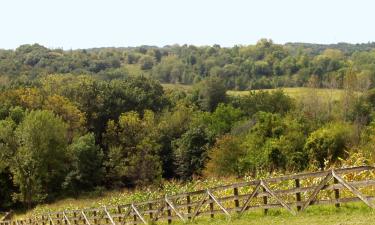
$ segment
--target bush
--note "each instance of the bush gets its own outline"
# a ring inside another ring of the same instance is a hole
[[[241,143],[239,139],[230,135],[226,135],[217,140],[217,141],[213,148],[209,152],[209,157],[208,155],[209,160],[206,166],[205,173],[206,175],[227,176],[235,175],[239,177],[243,175],[245,170],[244,166],[242,162],[246,154],[245,149],[241,145]]]
[[[342,158],[346,156],[346,151],[350,146],[353,139],[353,134],[351,130],[353,130],[351,126],[345,123],[333,123],[325,126],[311,133],[307,140],[304,148],[309,154],[310,162],[318,166],[319,168],[324,169],[325,165],[334,163],[337,159]]]

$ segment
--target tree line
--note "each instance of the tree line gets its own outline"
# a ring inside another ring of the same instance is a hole
[[[16,82],[28,82],[39,76],[56,73],[89,74],[104,80],[121,79],[140,75],[156,79],[163,83],[195,84],[208,77],[220,77],[228,89],[244,90],[283,87],[297,87],[307,85],[309,79],[312,75],[319,76],[322,88],[332,79],[337,80],[337,86],[342,88],[345,74],[351,69],[373,81],[375,70],[375,43],[359,44],[351,44],[341,43],[333,45],[306,44],[300,43],[288,43],[284,45],[276,44],[271,40],[261,39],[255,45],[239,46],[227,48],[218,45],[197,47],[192,45],[173,45],[161,47],[145,46],[126,48],[105,48],[74,50],[50,49],[37,44],[31,45],[23,45],[14,50],[0,50],[0,85]]]

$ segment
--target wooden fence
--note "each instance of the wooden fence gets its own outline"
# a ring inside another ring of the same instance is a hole
[[[50,225],[61,224],[74,225],[81,224],[94,225],[141,224],[147,224],[162,221],[170,223],[176,220],[184,222],[194,219],[199,216],[208,215],[213,218],[215,214],[224,213],[229,219],[233,213],[241,214],[248,210],[261,209],[266,213],[270,208],[282,208],[293,214],[303,211],[311,205],[324,204],[334,204],[337,208],[342,203],[361,201],[370,207],[375,208],[372,202],[375,198],[375,180],[370,178],[375,176],[375,167],[363,166],[308,173],[304,173],[240,183],[216,187],[209,189],[174,195],[149,201],[108,207],[77,210],[69,210],[38,215],[31,218],[8,221],[1,221],[0,225],[20,225],[25,224]]]

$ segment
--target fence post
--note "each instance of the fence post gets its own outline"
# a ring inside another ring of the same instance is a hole
[[[302,193],[298,192],[296,194],[296,199],[297,211],[300,211],[302,207],[303,206],[299,205],[301,201],[301,194]],[[297,177],[297,179],[295,179],[295,184],[296,188],[300,188],[300,181]]]
[[[191,202],[191,198],[189,194],[187,196],[187,206],[188,204],[187,208],[188,218],[190,221],[191,217],[191,205],[190,207]]]
[[[266,195],[264,196],[263,197],[263,202],[265,206],[268,204],[268,196]],[[267,215],[268,214],[268,210],[266,207],[264,210],[264,214]],[[262,190],[263,188],[263,193],[267,193],[265,188],[263,186]]]
[[[171,210],[169,205],[167,206],[168,208],[167,212],[168,220],[168,224],[171,224],[172,222],[172,218],[171,217],[172,215]]]
[[[132,224],[136,225],[137,223],[137,217],[135,213],[134,213],[133,217],[134,223]]]
[[[335,196],[335,200],[339,200],[340,196],[340,192],[339,189],[334,189]],[[337,179],[335,177],[334,179],[334,184],[338,184],[339,183]],[[335,203],[335,207],[339,208],[340,207],[340,203],[336,202],[338,203]]]
[[[235,207],[235,212],[237,212],[240,205],[239,204],[239,203],[238,194],[239,196],[238,192],[238,188],[236,187],[233,189],[234,193],[235,201],[234,199]]]
[[[108,224],[109,224],[110,221],[107,215],[105,219],[107,225]],[[106,206],[104,206],[104,209],[107,209],[106,208]],[[106,210],[103,210],[103,212],[104,211]],[[105,213],[106,212],[104,212],[104,213]]]
[[[209,205],[210,209],[210,217],[213,218],[214,218],[214,211],[213,213],[214,209],[214,205],[212,197],[211,196],[209,197],[210,201]]]
[[[42,220],[42,225],[43,225],[47,224],[45,222],[45,216],[43,214],[41,218]]]
[[[73,213],[74,218],[73,221],[74,224],[77,224],[77,215],[75,211]]]
[[[118,214],[120,215],[118,218],[120,225],[122,221],[122,215],[121,217],[122,213],[121,207],[122,206],[118,205],[117,210],[118,210]]]
[[[95,209],[93,213],[94,215],[94,224],[98,224],[97,216],[97,212]]]
[[[50,213],[48,213],[49,224],[52,225],[53,225],[53,223],[52,219],[50,215]]]
[[[148,206],[149,206],[149,210],[152,210],[153,209],[152,204],[153,203],[149,203]],[[150,219],[152,220],[153,216],[153,214],[151,211],[149,214]]]

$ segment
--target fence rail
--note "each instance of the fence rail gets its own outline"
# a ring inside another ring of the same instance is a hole
[[[248,210],[263,209],[265,213],[274,208],[282,208],[294,215],[312,205],[331,204],[339,208],[341,203],[356,202],[360,201],[374,209],[375,191],[375,179],[375,167],[367,166],[362,166],[309,173],[302,173],[298,174],[239,183],[215,187],[210,189],[178,194],[148,201],[108,207],[84,209],[80,210],[69,210],[38,215],[25,219],[0,221],[0,225],[52,225],[59,224],[76,225],[83,224],[92,225],[145,224],[154,223],[158,221],[166,221],[170,223],[175,220],[185,222],[194,219],[199,216],[208,215],[213,218],[217,214],[225,214],[229,219],[233,213],[241,214]]]

